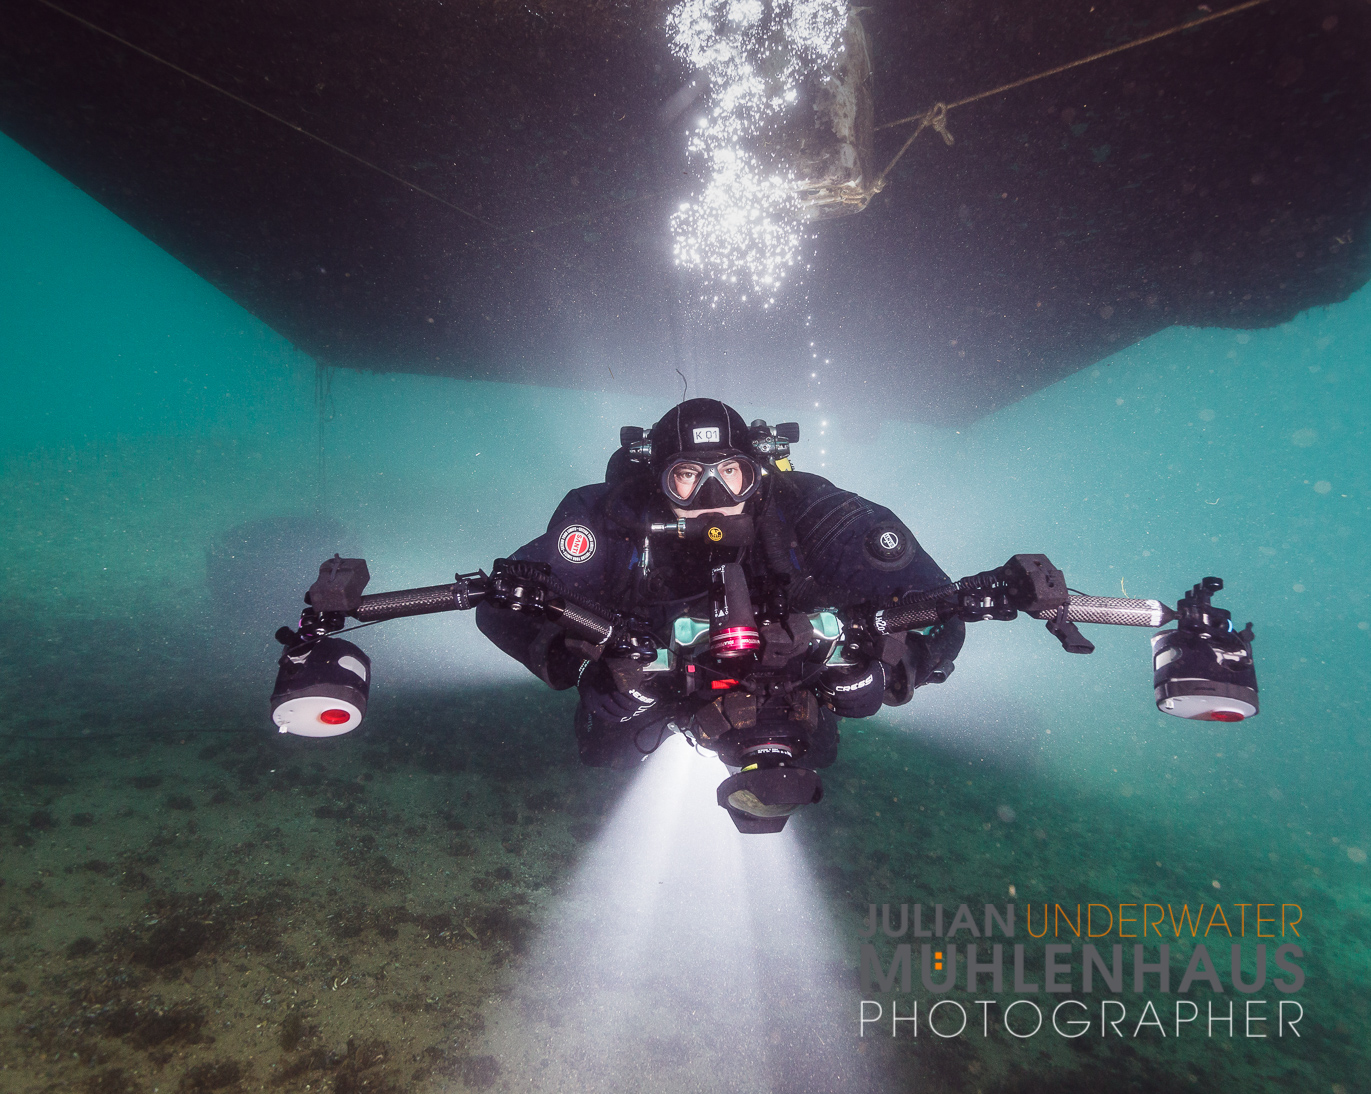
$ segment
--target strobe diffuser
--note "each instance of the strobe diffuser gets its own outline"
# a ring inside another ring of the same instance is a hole
[[[271,699],[272,717],[280,732],[315,738],[336,736],[355,730],[365,715],[369,690],[371,664],[366,654],[353,644],[337,638],[325,637],[286,648],[278,662],[280,667]]]

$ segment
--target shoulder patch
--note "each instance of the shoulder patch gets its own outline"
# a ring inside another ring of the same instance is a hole
[[[595,553],[596,545],[594,534],[589,528],[581,525],[571,525],[561,532],[558,542],[558,549],[563,558],[572,563],[583,563],[591,559]]]
[[[878,569],[887,570],[901,569],[911,561],[914,553],[914,538],[899,521],[883,521],[871,528],[865,537],[864,546],[869,561]]]

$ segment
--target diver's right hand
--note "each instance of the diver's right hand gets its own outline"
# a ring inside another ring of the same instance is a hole
[[[963,646],[966,630],[963,620],[954,618],[938,623],[926,636],[911,632],[907,636],[908,653],[906,657],[907,666],[912,669],[913,688],[945,682],[954,670],[954,660]]]
[[[603,720],[618,723],[629,723],[645,717],[657,706],[658,700],[650,694],[641,668],[634,662],[623,659],[606,659],[586,663],[577,685],[582,704],[590,714]]]

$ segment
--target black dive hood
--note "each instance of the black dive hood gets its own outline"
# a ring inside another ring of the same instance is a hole
[[[715,399],[698,398],[685,401],[668,411],[646,434],[650,449],[651,466],[654,474],[661,474],[669,460],[678,456],[707,458],[722,453],[743,455],[748,451],[752,432],[735,409]]]

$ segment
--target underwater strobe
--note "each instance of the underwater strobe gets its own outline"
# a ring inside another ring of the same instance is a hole
[[[341,639],[326,637],[289,647],[283,652],[271,702],[272,717],[280,732],[309,737],[328,737],[348,733],[359,725],[366,711],[371,669],[370,660],[357,646]]]
[[[352,643],[327,635],[342,627],[345,613],[358,609],[369,575],[364,559],[343,559],[336,555],[320,567],[319,576],[305,596],[308,607],[302,615],[298,632],[283,626],[275,635],[285,648],[278,662],[279,668],[270,703],[272,718],[281,733],[315,738],[328,737],[349,733],[360,724],[366,712],[372,665],[366,654]]]
[[[1180,600],[1176,611],[1177,629],[1158,632],[1152,637],[1155,697],[1159,711],[1187,719],[1227,722],[1239,722],[1258,713],[1257,683],[1252,648],[1253,633],[1250,621],[1242,631],[1233,631],[1230,612],[1212,607],[1211,596],[1224,587],[1221,578],[1207,577]]]

